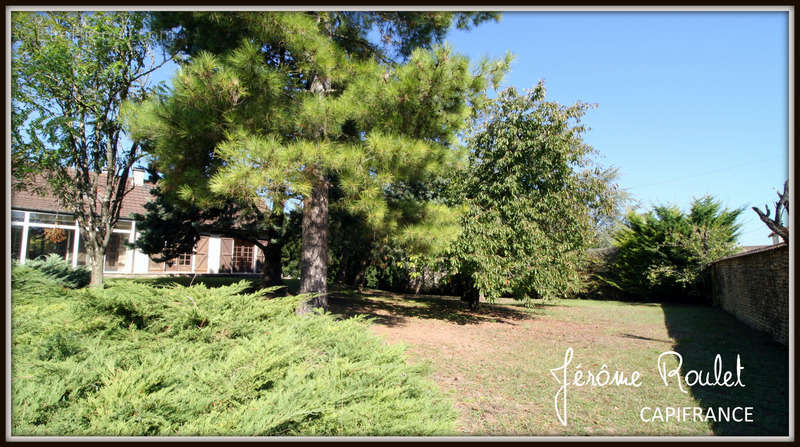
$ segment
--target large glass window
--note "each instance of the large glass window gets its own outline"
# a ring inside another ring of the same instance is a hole
[[[72,242],[74,237],[74,230],[68,230],[57,228],[47,228],[29,227],[28,231],[28,235],[26,259],[31,260],[55,253],[66,259],[71,259]]]
[[[74,247],[75,237],[75,230],[66,230],[68,237],[66,247],[66,252],[65,259],[70,263],[72,263],[74,251],[73,252]]]
[[[88,261],[85,238],[80,238],[77,260],[73,259],[77,233],[74,228],[76,221],[73,215],[66,213],[28,212],[28,223],[25,223],[25,211],[17,210],[12,210],[11,246],[12,254],[12,259],[20,259],[23,242],[26,242],[26,249],[25,258],[32,260],[51,254],[57,254],[69,262],[75,261],[78,265],[86,265]],[[107,271],[123,272],[127,266],[128,247],[124,244],[129,240],[133,224],[133,220],[125,219],[118,221],[112,234],[106,252],[104,267]],[[27,227],[27,242],[21,239]]]
[[[59,214],[43,213],[31,212],[30,215],[29,222],[33,224],[35,223],[48,224],[65,225],[70,226],[74,225],[75,221],[74,217],[71,215]]]
[[[105,270],[110,271],[121,271],[125,269],[127,254],[127,248],[125,244],[129,237],[129,233],[112,233],[105,255]]]
[[[86,265],[87,253],[85,242],[86,238],[85,237],[81,237],[79,241],[79,248],[77,262],[78,265]]]
[[[11,226],[11,259],[16,260],[20,260],[21,248],[22,236],[23,228],[20,226]]]

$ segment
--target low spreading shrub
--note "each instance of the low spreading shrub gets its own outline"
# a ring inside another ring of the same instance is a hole
[[[15,268],[12,286],[12,429],[13,435],[429,435],[453,433],[454,409],[427,377],[427,368],[408,364],[403,346],[388,344],[367,330],[367,321],[361,318],[338,320],[331,313],[297,317],[295,309],[304,296],[265,299],[268,290],[247,293],[247,281],[219,287],[145,284],[132,281],[115,281],[104,289],[69,290],[34,270]],[[39,288],[18,287],[37,280]]]
[[[91,277],[91,272],[84,266],[74,267],[60,256],[56,254],[50,254],[43,258],[28,260],[24,265],[25,268],[32,269],[42,273],[43,276],[64,287],[73,288],[80,288],[89,284]]]

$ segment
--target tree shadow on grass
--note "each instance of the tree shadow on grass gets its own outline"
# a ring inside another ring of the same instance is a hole
[[[669,344],[671,345],[673,342],[672,340],[668,340],[658,339],[627,333],[619,333],[618,336],[620,337],[638,340],[658,342]]]
[[[789,368],[788,349],[776,342],[767,334],[750,328],[720,308],[693,305],[663,304],[665,321],[670,337],[675,340],[674,350],[683,356],[682,376],[691,370],[711,372],[712,382],[714,377],[714,359],[717,354],[721,354],[723,371],[732,371],[735,380],[736,374],[736,355],[740,356],[743,369],[741,375],[745,387],[693,386],[689,391],[703,409],[723,407],[753,407],[753,423],[728,421],[711,422],[711,428],[716,435],[759,435],[788,436],[788,384]]]
[[[331,312],[347,318],[357,315],[365,315],[377,324],[391,327],[403,324],[409,318],[434,319],[454,323],[461,325],[487,323],[491,322],[515,325],[517,321],[534,318],[530,311],[519,310],[505,306],[489,304],[482,304],[479,310],[471,311],[465,307],[459,299],[454,297],[434,296],[425,295],[421,296],[397,295],[387,292],[372,290],[356,293],[342,290],[330,293],[328,299]]]
[[[611,300],[601,299],[596,300],[589,298],[583,298],[578,300],[570,300],[570,302],[578,301],[579,302],[604,303],[622,303],[628,306],[655,307],[661,307],[661,303],[657,302],[647,301]],[[568,306],[559,300],[547,301],[540,299],[535,299],[531,301],[534,309],[557,308]],[[502,304],[515,307],[526,308],[527,306],[524,302],[510,299],[508,298],[504,298]]]

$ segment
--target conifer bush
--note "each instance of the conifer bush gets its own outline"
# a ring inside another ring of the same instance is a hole
[[[34,269],[15,270],[12,285],[12,434],[17,435],[189,435],[431,435],[452,433],[455,415],[451,405],[428,378],[426,366],[408,364],[403,346],[389,344],[367,331],[367,321],[361,318],[339,320],[329,313],[297,316],[294,310],[307,296],[264,299],[269,289],[248,293],[246,281],[211,289],[202,285],[155,286],[133,281],[115,281],[104,289],[66,289],[50,278],[42,278]],[[36,276],[39,288],[17,288],[18,284],[29,283]]]
[[[36,270],[42,273],[45,277],[49,278],[64,287],[73,288],[79,288],[84,287],[89,284],[91,277],[91,273],[88,268],[81,266],[75,268],[63,258],[56,254],[50,254],[43,258],[29,260],[23,265],[27,268]],[[28,276],[27,279],[34,279]]]
[[[602,276],[603,281],[626,296],[637,299],[647,298],[668,301],[707,301],[710,287],[707,267],[715,261],[736,252],[738,232],[741,225],[736,221],[744,209],[726,209],[719,200],[707,195],[693,200],[688,213],[675,206],[661,205],[645,213],[629,212],[622,227],[614,236],[617,253],[614,260]]]

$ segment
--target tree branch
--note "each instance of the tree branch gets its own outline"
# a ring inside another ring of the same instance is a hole
[[[788,215],[789,208],[788,179],[784,184],[784,188],[783,193],[777,192],[779,199],[775,202],[774,218],[770,218],[770,210],[768,205],[765,205],[765,211],[762,211],[756,207],[751,207],[757,214],[762,222],[764,222],[771,231],[783,239],[784,242],[789,243],[789,229],[782,224],[782,213],[784,209]]]

